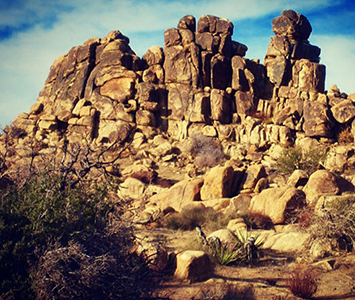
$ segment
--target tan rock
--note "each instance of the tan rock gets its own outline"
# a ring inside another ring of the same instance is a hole
[[[271,188],[263,190],[261,193],[254,196],[251,201],[250,207],[249,209],[251,213],[259,213],[269,217],[274,224],[281,224],[291,219],[296,210],[301,208],[305,206],[306,202],[305,196],[304,192],[298,189],[294,188],[286,187],[280,188]]]
[[[217,135],[217,131],[215,127],[209,125],[202,127],[202,134],[206,136],[212,137],[216,137]]]
[[[132,127],[129,123],[122,121],[117,121],[101,120],[99,125],[98,136],[98,142],[105,143],[112,143],[118,141],[124,141],[129,135],[132,129]]]
[[[191,180],[184,180],[179,182],[167,190],[159,193],[153,196],[149,200],[148,202],[155,203],[163,210],[169,206],[173,208],[177,211],[181,211],[182,207],[194,201],[200,200],[200,190],[203,183],[203,179],[195,179]]]
[[[355,116],[355,106],[353,101],[349,100],[344,100],[331,108],[331,111],[335,120],[340,123],[343,124],[343,123],[347,123],[352,120]]]
[[[155,116],[151,111],[145,110],[138,110],[136,113],[136,121],[137,125],[144,126],[156,127],[156,120]]]
[[[205,177],[204,183],[201,190],[201,200],[207,200],[211,199],[222,198],[230,196],[233,181],[234,171],[232,167],[224,167],[216,166],[207,173]]]
[[[266,172],[264,166],[260,164],[256,165],[251,165],[246,171],[244,176],[244,181],[242,184],[242,189],[254,189],[257,183],[261,178],[266,177]]]
[[[212,89],[211,94],[211,118],[222,123],[229,123],[231,120],[231,103],[229,97],[229,96],[225,91],[216,89]]]
[[[145,188],[145,184],[141,181],[135,178],[129,177],[120,185],[120,187],[119,192],[122,197],[123,195],[123,198],[134,199],[140,199],[142,196],[144,192]]]
[[[100,94],[104,96],[106,96],[114,100],[119,102],[123,102],[133,98],[135,90],[134,85],[135,85],[135,81],[131,78],[127,78],[123,77],[124,78],[115,78],[108,81],[100,88]]]
[[[296,188],[300,186],[302,187],[306,185],[309,176],[307,174],[304,170],[295,170],[288,179],[287,181],[287,185],[291,187],[296,187]]]
[[[310,233],[306,233],[297,231],[298,232],[285,232],[274,234],[269,235],[265,240],[262,248],[267,249],[271,249],[275,251],[285,252],[287,253],[298,252],[302,250],[306,245],[310,237]]]
[[[335,175],[327,170],[318,170],[311,175],[306,185],[303,190],[306,195],[307,201],[312,204],[316,204],[318,200],[321,195],[337,195],[340,191]]]
[[[219,238],[220,241],[225,244],[231,245],[233,246],[237,241],[237,239],[235,235],[231,230],[227,229],[221,229],[211,233],[207,238],[208,239],[212,237],[216,237]]]
[[[149,66],[151,66],[157,64],[162,64],[164,59],[164,55],[163,50],[161,47],[157,46],[153,46],[149,48],[145,54],[143,54],[143,58]]]
[[[176,257],[176,270],[174,276],[180,279],[185,279],[191,282],[195,282],[200,281],[207,279],[212,275],[213,271],[212,264],[208,256],[205,252],[201,251],[195,251],[189,250],[178,254]]]

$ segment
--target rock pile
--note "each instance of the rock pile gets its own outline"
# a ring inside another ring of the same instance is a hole
[[[302,132],[311,137],[334,137],[333,128],[336,124],[350,124],[355,116],[355,108],[352,99],[343,94],[334,86],[324,94],[325,66],[319,63],[320,49],[308,42],[312,28],[307,18],[289,9],[273,20],[273,36],[267,51],[264,64],[244,58],[247,49],[245,45],[232,40],[233,24],[228,20],[209,15],[201,17],[196,24],[194,16],[185,16],[179,22],[177,27],[165,31],[164,49],[154,45],[140,58],[129,48],[129,39],[117,31],[112,31],[104,39],[92,38],[56,60],[52,66],[44,87],[28,114],[22,114],[14,121],[14,125],[23,129],[37,141],[54,147],[64,137],[70,142],[79,142],[84,139],[100,144],[126,140],[133,130],[141,131],[147,138],[158,132],[166,132],[175,139],[180,140],[197,132],[224,140],[230,140],[262,146],[269,142],[287,145],[293,144],[296,132]],[[262,121],[272,118],[272,123]]]

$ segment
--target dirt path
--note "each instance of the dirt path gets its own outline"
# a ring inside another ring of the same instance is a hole
[[[218,294],[220,289],[225,289],[227,285],[236,287],[238,291],[248,293],[243,299],[272,300],[282,300],[301,299],[294,296],[289,289],[286,281],[289,277],[291,271],[298,259],[296,255],[288,255],[281,253],[277,253],[265,250],[257,265],[251,267],[243,266],[224,266],[216,265],[213,277],[204,282],[190,283],[178,280],[171,276],[165,276],[161,286],[158,291],[159,296],[168,297],[173,300],[204,299],[219,299],[211,296]],[[347,300],[355,299],[355,255],[352,254],[342,257],[329,258],[315,265],[314,269],[317,275],[318,290],[312,299],[324,300],[341,299]],[[186,246],[190,244],[195,235],[195,231],[175,231],[159,228],[153,230],[149,229],[139,229],[139,236],[149,236],[149,239],[159,241],[165,245],[169,252],[186,250]],[[205,294],[205,298],[201,298],[201,292]]]

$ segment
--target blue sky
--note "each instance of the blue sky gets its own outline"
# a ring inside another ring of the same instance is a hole
[[[68,52],[71,47],[82,44],[87,39],[93,37],[104,37],[109,31],[117,29],[130,38],[132,48],[140,57],[150,46],[157,45],[162,46],[164,29],[176,27],[180,18],[188,14],[194,15],[197,19],[203,15],[210,14],[229,19],[235,24],[233,39],[247,45],[249,49],[246,58],[259,58],[262,62],[272,34],[271,21],[285,9],[293,9],[306,16],[312,24],[313,31],[309,41],[322,49],[321,62],[327,66],[327,76],[326,87],[336,84],[343,91],[349,94],[355,92],[355,3],[351,0],[247,0],[197,0],[193,1],[155,0],[6,0],[0,0],[0,127],[9,124],[20,112],[27,112],[35,101],[48,74],[50,66],[57,57]]]

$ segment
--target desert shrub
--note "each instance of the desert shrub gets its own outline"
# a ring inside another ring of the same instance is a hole
[[[173,213],[166,218],[163,223],[164,226],[170,229],[179,230],[177,229],[186,230],[192,230],[199,226],[201,227],[206,225],[206,223],[212,222],[216,220],[217,216],[216,212],[212,209],[203,207],[186,207],[180,212]]]
[[[9,188],[0,191],[0,298],[13,299],[114,299],[121,298],[130,299],[130,294],[149,297],[150,284],[144,285],[142,277],[146,275],[146,260],[129,252],[134,240],[131,229],[123,223],[120,216],[124,208],[122,202],[115,204],[108,200],[108,185],[94,185],[89,186],[79,183],[74,186],[70,184],[63,185],[59,175],[55,171],[33,175],[25,180],[21,180],[22,184],[15,184]],[[111,221],[113,217],[117,220],[114,225]]]
[[[290,290],[295,296],[307,299],[311,298],[317,290],[317,277],[315,272],[311,268],[300,266],[291,272],[289,279],[287,280],[287,284]]]
[[[250,300],[254,299],[254,292],[252,286],[240,287],[236,286],[238,285],[232,284],[224,284],[220,285],[209,285],[205,286],[200,289],[199,296],[195,300]]]
[[[279,172],[286,175],[290,175],[294,171],[298,169],[306,171],[309,175],[316,171],[324,161],[326,159],[327,153],[326,149],[313,149],[304,151],[300,148],[296,147],[290,147],[285,149],[284,149],[278,159],[278,166],[277,168]]]
[[[102,232],[94,232],[81,233],[80,237],[70,240],[65,246],[55,243],[49,246],[41,257],[35,271],[32,275],[33,279],[33,287],[38,299],[137,299],[148,298],[153,287],[152,274],[144,257],[129,253],[133,240],[130,230],[121,224],[115,222]]]
[[[327,207],[322,210],[321,213],[313,215],[311,225],[306,229],[311,235],[312,239],[316,240],[333,239],[337,240],[339,244],[340,248],[345,248],[342,250],[346,250],[350,251],[352,249],[355,242],[355,209],[354,211],[355,197],[353,200],[343,201],[336,201]],[[345,244],[342,247],[341,244]]]
[[[272,221],[269,216],[264,215],[260,213],[250,213],[248,214],[243,216],[243,218],[246,224],[249,229],[263,229],[267,230],[275,228],[274,227],[274,225]]]
[[[197,167],[212,167],[217,165],[225,156],[223,152],[220,144],[218,140],[212,137],[210,137],[200,134],[196,134],[189,137],[190,146],[189,147],[189,151],[194,158],[194,162]]]

